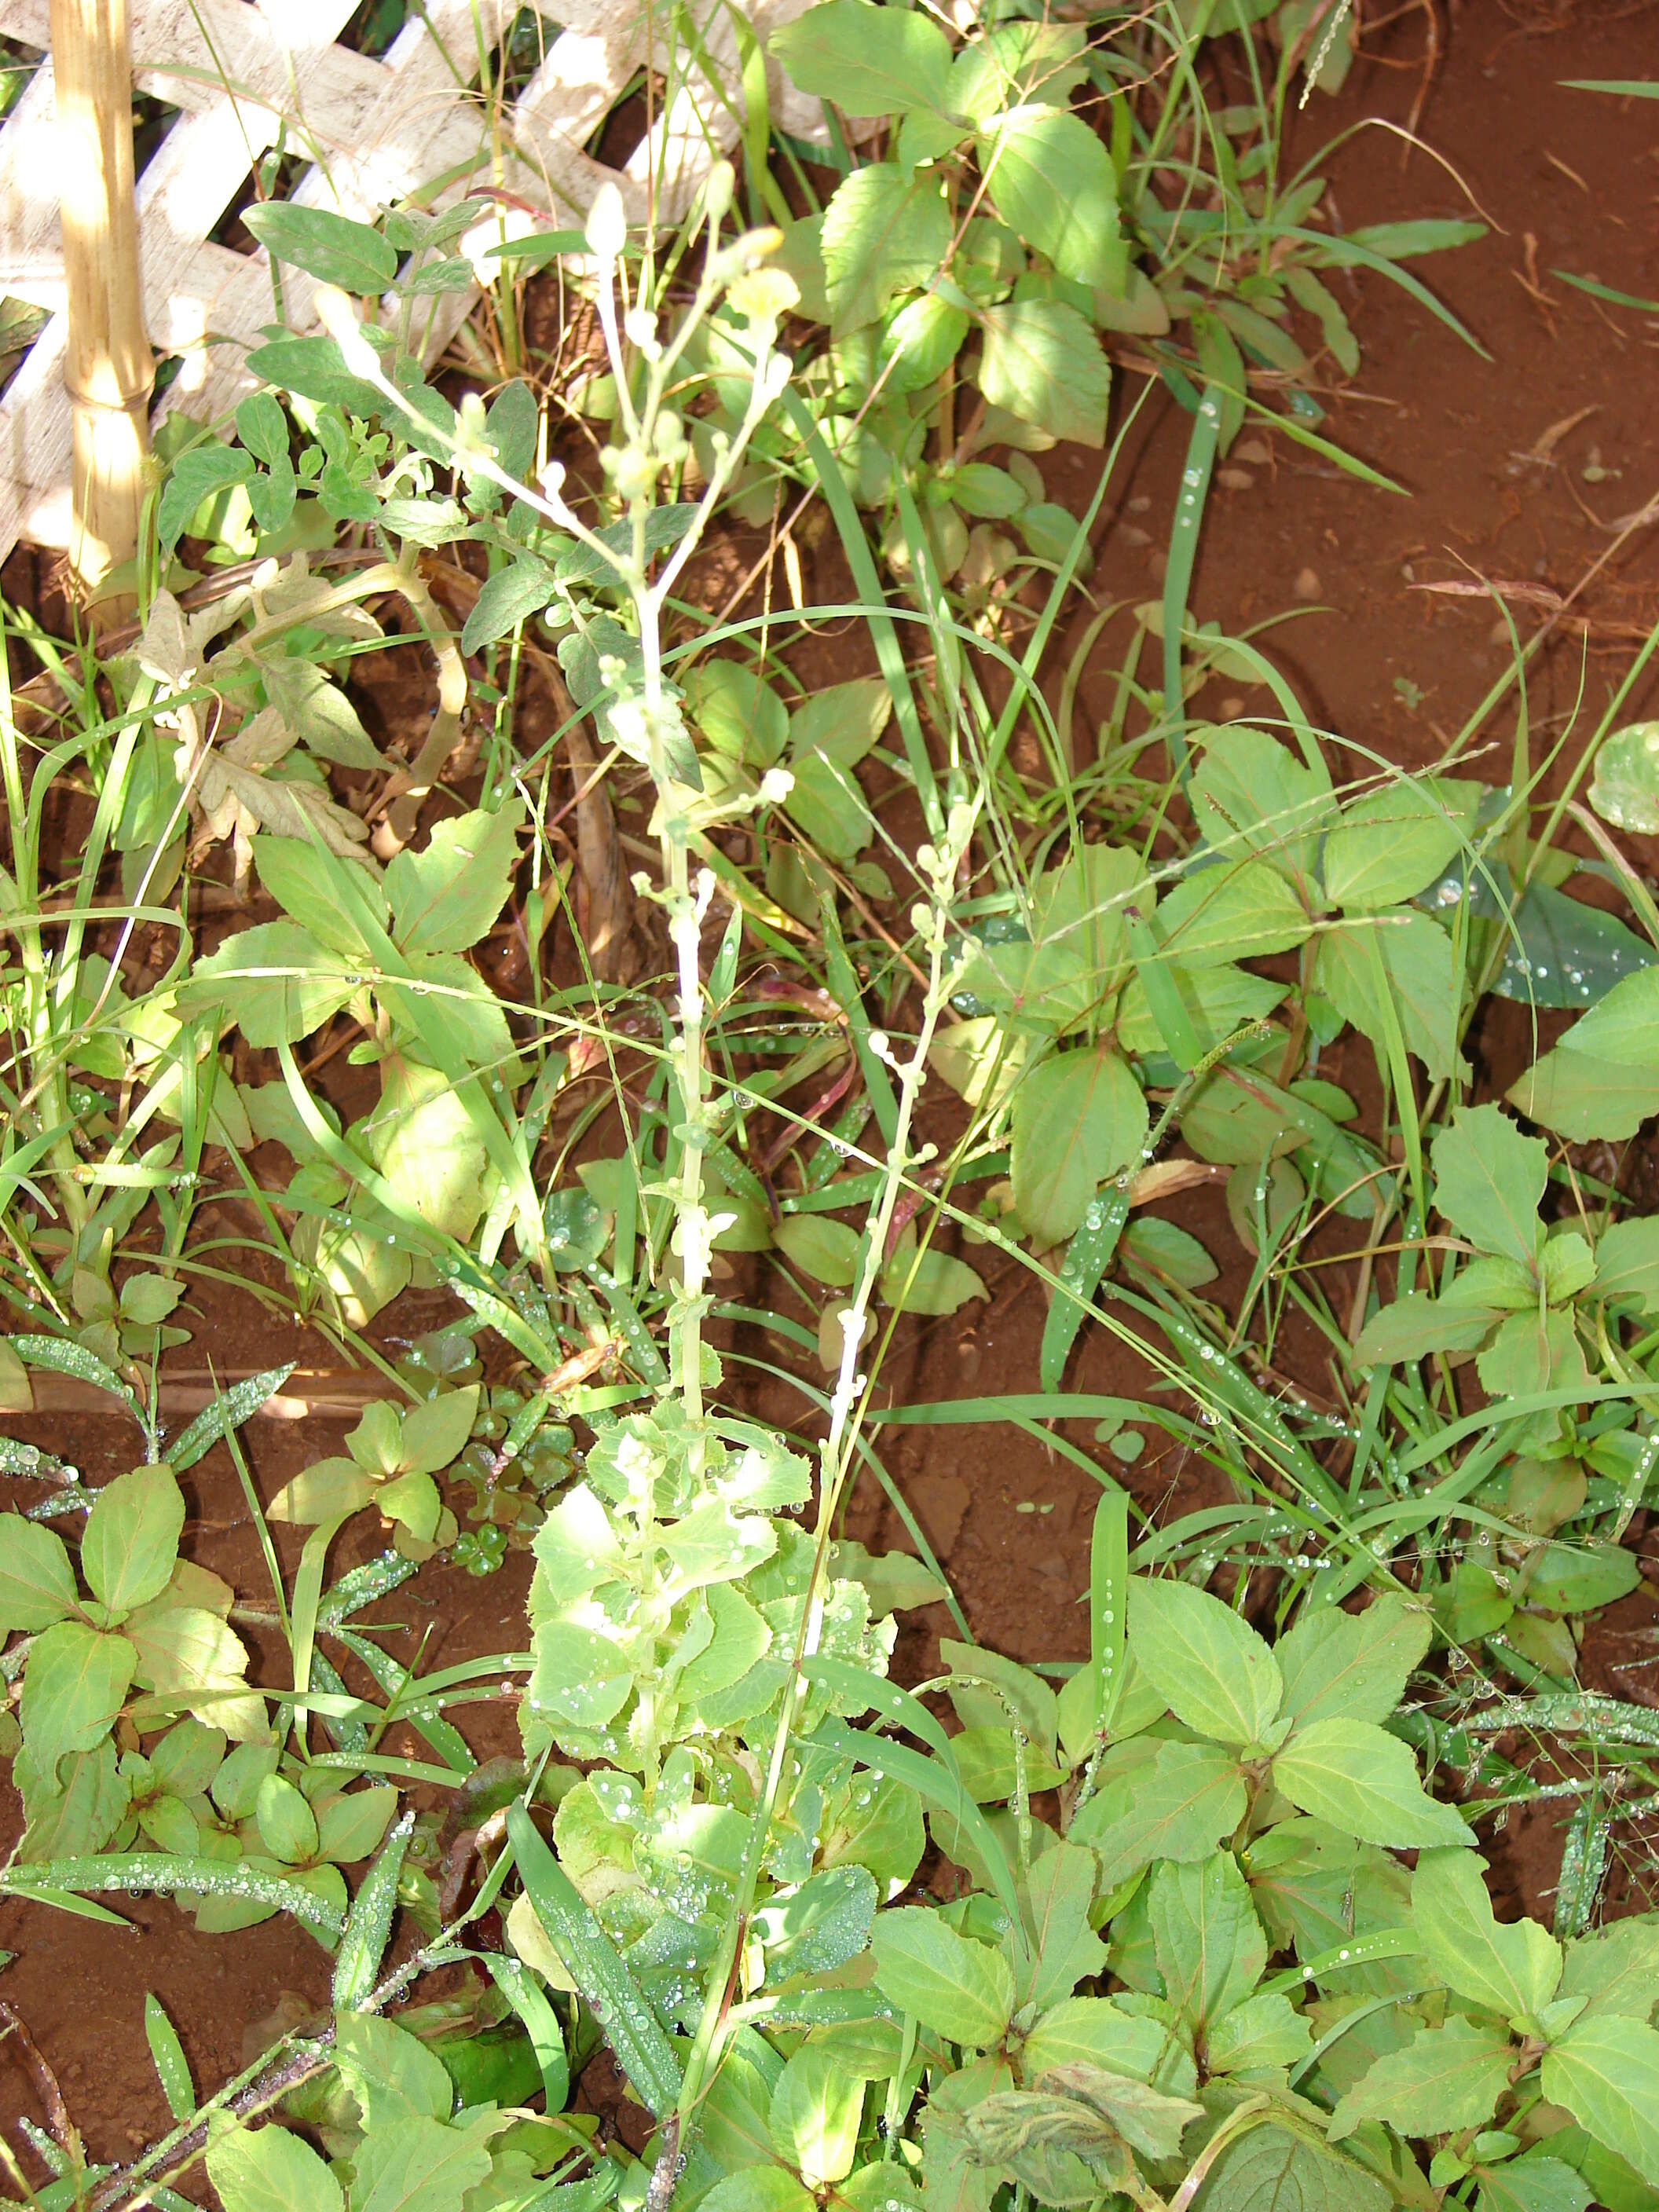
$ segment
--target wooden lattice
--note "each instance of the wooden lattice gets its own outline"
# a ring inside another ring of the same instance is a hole
[[[243,353],[273,313],[270,267],[263,252],[244,257],[208,237],[273,144],[310,160],[294,198],[364,217],[441,182],[440,204],[485,179],[502,185],[562,223],[585,211],[602,180],[614,176],[635,220],[678,216],[716,152],[736,143],[744,95],[730,0],[692,0],[701,35],[668,52],[668,13],[627,0],[556,0],[557,21],[546,21],[544,60],[508,110],[471,89],[518,14],[517,0],[426,0],[382,58],[336,43],[355,0],[134,0],[132,40],[135,86],[180,112],[138,178],[145,315],[153,345],[185,364],[162,403],[210,419],[246,389]],[[70,410],[62,386],[64,285],[52,70],[47,58],[0,132],[0,293],[48,311],[51,317],[0,400],[0,558],[19,540],[56,547],[69,543]],[[608,170],[584,150],[642,67],[676,88],[652,131],[619,170]],[[40,50],[48,47],[47,0],[0,0],[0,35]],[[787,130],[811,136],[823,118],[773,72],[773,112]],[[453,292],[434,299],[428,353],[442,349],[466,313],[472,295]],[[744,13],[762,38],[811,0],[744,0]],[[284,308],[291,325],[305,327],[312,286],[287,271]]]

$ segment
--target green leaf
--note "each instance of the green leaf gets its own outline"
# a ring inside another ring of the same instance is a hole
[[[1204,748],[1192,778],[1192,811],[1206,844],[1216,853],[1233,860],[1248,854],[1267,859],[1299,886],[1315,883],[1317,834],[1335,812],[1328,775],[1307,764],[1285,745],[1262,731],[1243,725],[1229,725],[1195,733]]]
[[[1597,1296],[1610,1298],[1636,1297],[1644,1314],[1659,1313],[1659,1217],[1619,1221],[1603,1232],[1596,1243],[1594,1287]]]
[[[469,2193],[489,2179],[492,2163],[488,2138],[501,2124],[492,2110],[465,2127],[421,2116],[409,2118],[392,2129],[369,2131],[355,2155],[351,2212],[453,2212]]]
[[[1196,2077],[1191,2057],[1162,2021],[1145,2014],[1127,2013],[1108,1997],[1066,1997],[1047,2010],[1031,2029],[1019,2054],[1024,2079],[1033,2083],[1055,2068],[1079,2063],[1091,2065],[1184,2094],[1195,2087]]]
[[[244,226],[273,258],[302,270],[323,282],[357,295],[377,295],[393,283],[398,258],[392,244],[369,226],[327,210],[279,201],[264,201],[243,210]]]
[[[1180,1719],[1199,1735],[1238,1748],[1261,1744],[1279,1711],[1283,1687],[1279,1667],[1264,1640],[1237,1613],[1219,1600],[1182,1582],[1137,1577],[1130,1582],[1128,1643],[1135,1661]]]
[[[1284,1680],[1283,1710],[1299,1726],[1326,1718],[1351,1718],[1382,1724],[1390,1717],[1402,1700],[1408,1679],[1426,1653],[1432,1632],[1432,1619],[1426,1608],[1389,1593],[1374,1601],[1363,1613],[1352,1614],[1335,1606],[1305,1607],[1291,1632],[1280,1638],[1273,1651]]]
[[[0,1642],[15,1632],[33,1632],[46,1628],[74,1609],[77,1601],[75,1577],[64,1540],[53,1531],[15,1512],[0,1515]]]
[[[787,740],[792,759],[817,750],[849,768],[865,757],[879,739],[892,714],[892,695],[884,681],[878,678],[859,678],[830,686],[809,696],[788,715]]]
[[[368,1133],[373,1158],[403,1206],[432,1227],[462,1242],[470,1237],[485,1211],[488,1196],[483,1183],[489,1155],[467,1101],[441,1071],[404,1056],[384,1063],[382,1097],[369,1121]]]
[[[1566,2108],[1592,2137],[1627,2161],[1650,2185],[1659,2188],[1659,2031],[1629,2017],[1608,2016],[1580,2020],[1542,2060],[1541,2084],[1545,2098]]]
[[[1604,740],[1596,756],[1594,777],[1589,794],[1592,806],[1610,823],[1630,833],[1645,836],[1659,834],[1659,722],[1647,721],[1628,726]]]
[[[1581,2175],[1564,2160],[1534,2148],[1521,2157],[1508,2159],[1497,2165],[1475,2164],[1473,2170],[1479,2179],[1475,2212],[1588,2212],[1593,2199]]]
[[[673,2108],[680,2090],[679,2068],[672,2049],[623,1960],[543,1840],[521,1803],[508,1808],[507,1827],[517,1867],[538,1921],[579,1988],[600,2020],[617,2059],[636,2095],[659,2119]]]
[[[1103,445],[1109,381],[1108,363],[1092,330],[1076,309],[1057,300],[1024,300],[986,308],[981,317],[982,350],[978,380],[987,402],[1054,439],[1069,439],[1096,448]]]
[[[168,474],[157,509],[157,531],[164,549],[170,553],[205,502],[252,477],[254,466],[249,454],[216,441],[189,447],[177,457]]]
[[[1565,1044],[1547,1054],[1513,1085],[1504,1096],[1520,1114],[1577,1144],[1601,1139],[1623,1142],[1636,1135],[1645,1121],[1659,1109],[1659,1065],[1632,1064],[1586,1053]]]
[[[1012,1968],[1000,1950],[953,1931],[935,1909],[903,1906],[878,1916],[872,1942],[877,1986],[888,2000],[948,2040],[979,2050],[1000,2043],[1012,2014],[1014,1993]]]
[[[1449,1986],[1470,2001],[1510,2019],[1534,2018],[1555,1995],[1562,1971],[1561,1947],[1544,1927],[1528,1918],[1506,1925],[1496,1923],[1480,1859],[1468,1851],[1427,1851],[1418,1863],[1412,1886],[1412,1922],[1425,1956]]]
[[[1026,243],[1045,257],[1060,274],[1085,285],[1120,292],[1127,275],[1127,256],[1120,228],[1116,173],[1105,144],[1082,117],[1064,107],[1026,104],[1011,108],[980,137],[979,157],[1000,216]]]
[[[623,1710],[633,1691],[633,1668],[627,1654],[615,1642],[596,1632],[568,1622],[549,1621],[537,1630],[534,1641],[535,1662],[526,1698],[530,1713],[548,1715],[556,1722],[582,1729],[603,1728]]]
[[[793,2174],[775,2165],[757,2165],[725,2175],[698,2200],[699,2212],[813,2212],[817,2201]]]
[[[1055,1693],[1042,1677],[995,1650],[945,1637],[939,1645],[940,1664],[954,1675],[977,1679],[951,1682],[948,1693],[964,1727],[1008,1730],[1012,1714],[1033,1746],[1051,1761],[1055,1754],[1057,1710]]]
[[[1147,1893],[1147,1908],[1158,1963],[1167,1996],[1200,2034],[1250,1994],[1265,1968],[1269,1951],[1246,1881],[1231,1853],[1221,1852],[1195,1864],[1166,1864],[1155,1871]]]
[[[726,759],[757,770],[773,766],[781,756],[789,734],[790,719],[778,692],[752,666],[727,658],[700,662],[686,683],[686,708],[709,744]]]
[[[1351,803],[1326,836],[1322,862],[1325,891],[1331,902],[1352,911],[1373,911],[1399,904],[1416,896],[1443,873],[1463,843],[1466,823],[1474,817],[1472,805],[1454,811],[1462,795],[1474,796],[1472,786],[1442,786],[1404,778]]]
[[[256,1818],[261,1839],[272,1856],[288,1865],[301,1865],[314,1858],[319,1839],[316,1819],[307,1799],[294,1784],[277,1774],[271,1774],[262,1783],[256,1805]]]
[[[1491,2117],[1509,2085],[1509,2071],[1516,2053],[1507,2033],[1453,2016],[1441,2027],[1420,2028],[1406,2048],[1385,2054],[1339,2102],[1329,2128],[1333,2139],[1350,2134],[1363,2120],[1382,2120],[1403,2135],[1418,2139],[1479,2126]]]
[[[160,2001],[151,1993],[146,1993],[144,2010],[145,2033],[161,2087],[173,2118],[179,2122],[194,2117],[196,2100],[189,2068],[178,2034]]]
[[[434,1474],[448,1468],[466,1444],[477,1417],[481,1386],[471,1383],[441,1393],[407,1409],[403,1414],[397,1462],[400,1472]]]
[[[802,834],[829,860],[842,863],[854,860],[873,835],[873,816],[851,770],[816,749],[799,756],[792,764],[793,785],[784,803],[785,811]]]
[[[521,623],[549,605],[556,587],[554,572],[534,556],[521,554],[486,580],[467,615],[460,637],[460,649],[466,654],[475,653],[514,630]]]
[[[1480,1250],[1504,1255],[1529,1268],[1535,1264],[1540,1240],[1539,1211],[1547,1180],[1547,1148],[1541,1139],[1524,1136],[1511,1119],[1493,1103],[1460,1109],[1433,1141],[1431,1156],[1435,1181],[1435,1205],[1453,1228]]]
[[[936,273],[951,238],[951,218],[937,182],[925,173],[911,177],[890,162],[875,162],[854,172],[839,185],[825,211],[821,241],[834,331],[838,337],[879,319],[896,294],[918,289]]]
[[[963,1261],[931,1248],[920,1251],[902,1244],[884,1267],[879,1286],[881,1297],[896,1310],[933,1316],[948,1316],[975,1299],[988,1299],[989,1294],[980,1275]]]
[[[853,118],[907,114],[915,109],[944,110],[952,57],[949,39],[930,19],[902,9],[872,5],[866,0],[824,0],[770,35],[767,45],[799,91],[829,100]]]
[[[1559,1541],[1545,1542],[1530,1553],[1523,1579],[1517,1583],[1516,1592],[1530,1606],[1561,1614],[1595,1612],[1619,1601],[1641,1586],[1640,1567],[1633,1552],[1622,1544],[1605,1540],[1582,1547]]]
[[[1355,1360],[1364,1365],[1392,1365],[1416,1361],[1434,1352],[1474,1351],[1483,1343],[1504,1315],[1505,1308],[1459,1297],[1455,1293],[1442,1299],[1416,1291],[1381,1309],[1366,1324],[1354,1346]]]
[[[1260,1992],[1234,2007],[1210,2027],[1206,2045],[1206,2066],[1211,2073],[1239,2073],[1293,2065],[1309,2055],[1313,2039],[1310,2022],[1279,1992]]]
[[[793,1264],[815,1281],[834,1288],[849,1288],[855,1280],[861,1237],[851,1226],[824,1215],[793,1214],[782,1217],[774,1231],[774,1242]]]
[[[397,1804],[397,1790],[388,1785],[374,1785],[348,1793],[319,1797],[315,1802],[319,1835],[318,1855],[343,1866],[367,1858],[380,1844]],[[423,1723],[430,1735],[433,1724],[429,1719]]]
[[[379,887],[364,870],[349,865],[306,838],[262,834],[252,842],[253,858],[262,884],[284,911],[323,945],[350,959],[372,961],[372,948],[382,940],[387,911]]]
[[[479,810],[435,823],[422,851],[403,850],[388,865],[385,883],[394,939],[405,953],[461,952],[476,944],[492,927],[511,892],[524,820],[523,805],[515,800],[489,813]]]
[[[1588,1370],[1571,1314],[1538,1311],[1512,1313],[1500,1324],[1490,1345],[1477,1357],[1477,1373],[1482,1387],[1492,1399],[1528,1395],[1556,1389],[1583,1389],[1588,1386]]]
[[[1649,1915],[1614,1922],[1583,1938],[1568,1944],[1558,1996],[1561,2000],[1584,1999],[1583,2019],[1604,2014],[1623,2014],[1649,2021],[1659,1999],[1659,1920]]]
[[[282,720],[314,755],[340,765],[381,775],[387,766],[367,733],[350,700],[319,669],[292,654],[264,661],[261,672],[270,702]]]
[[[254,348],[244,363],[250,374],[276,388],[321,404],[332,404],[366,419],[376,415],[383,402],[378,388],[348,370],[337,343],[332,338],[287,337]]]
[[[1043,2008],[1066,1999],[1079,1982],[1104,1972],[1107,1948],[1090,1926],[1088,1917],[1094,1893],[1097,1864],[1092,1853],[1077,1844],[1054,1843],[1036,1859],[1024,1882],[1035,1942],[1029,1969],[1024,1969],[1017,1994],[1019,2002]]]
[[[198,959],[176,1001],[181,1017],[221,1006],[252,1047],[260,1050],[296,1042],[319,1029],[348,1002],[361,979],[361,968],[322,948],[308,931],[293,921],[256,925],[231,936],[212,953]]]
[[[123,1615],[160,1595],[172,1576],[185,1516],[184,1498],[170,1467],[156,1464],[119,1476],[100,1490],[88,1516],[82,1545],[82,1569],[94,1595],[116,1615]]]
[[[349,2011],[360,2006],[372,1991],[389,1938],[399,1881],[415,1818],[412,1808],[401,1816],[361,1885],[352,1905],[336,1960],[331,1992],[335,2009]]]
[[[238,2127],[210,2136],[206,2154],[206,2171],[227,2212],[343,2212],[344,2199],[339,2182],[319,2154],[296,2135],[279,2124],[268,2124],[254,2130]]]
[[[1198,868],[1183,878],[1159,903],[1152,927],[1167,955],[1191,969],[1215,966],[1291,949],[1306,940],[1313,927],[1296,891],[1283,874],[1265,860],[1250,858]]]
[[[1384,2183],[1362,2166],[1330,2148],[1322,2136],[1286,2119],[1251,2127],[1224,2146],[1192,2200],[1192,2212],[1385,2212],[1395,2200]]]
[[[61,1620],[42,1630],[30,1649],[21,1692],[21,1716],[27,1749],[49,1775],[65,1753],[91,1748],[106,1734],[120,1711],[135,1672],[135,1649],[127,1637],[100,1633],[79,1620]]]
[[[1563,1043],[1571,1049],[1623,1065],[1659,1068],[1659,966],[1650,966],[1626,977],[1582,1016],[1565,1034]]]
[[[1264,1019],[1286,996],[1285,986],[1231,964],[1185,966],[1167,955],[1159,955],[1158,970],[1163,979],[1163,991],[1172,995],[1201,1053],[1212,1051],[1237,1030]],[[1137,1054],[1170,1051],[1176,1039],[1165,1035],[1164,1024],[1152,1005],[1148,984],[1158,986],[1148,965],[1148,975],[1136,974],[1126,985],[1117,1010],[1116,1033],[1120,1048]]]
[[[373,2132],[419,2119],[447,2120],[454,2102],[453,2086],[439,2056],[411,2032],[380,2016],[349,2011],[336,2018],[335,2051],[346,2087],[361,2110],[367,2130]]]
[[[268,1510],[268,1518],[274,1523],[306,1526],[341,1519],[368,1504],[375,1493],[374,1480],[349,1458],[336,1457],[319,1462],[292,1480],[276,1496]]]
[[[1399,1849],[1473,1842],[1471,1832],[1457,1812],[1425,1795],[1414,1756],[1408,1747],[1372,1723],[1348,1719],[1326,1719],[1297,1729],[1273,1763],[1273,1783],[1299,1809],[1364,1841]]]
[[[778,2154],[799,2170],[806,2186],[816,2192],[850,2174],[855,2159],[865,2094],[864,2081],[848,2071],[828,2049],[808,2043],[792,2053],[773,2087],[769,2112],[769,2134]]]
[[[1378,1047],[1386,1048],[1388,1028],[1370,948],[1374,946],[1407,1050],[1421,1060],[1432,1080],[1448,1079],[1455,1070],[1462,983],[1449,933],[1425,914],[1412,912],[1380,917],[1373,923],[1325,931],[1320,940],[1313,972],[1313,988],[1330,1000],[1342,1018]]]
[[[1244,1781],[1236,1760],[1221,1749],[1204,1743],[1161,1742],[1149,1764],[1103,1786],[1075,1814],[1070,1832],[1074,1840],[1090,1843],[1101,1861],[1103,1887],[1110,1889],[1158,1858],[1187,1862],[1207,1858],[1221,1839],[1235,1832],[1248,1807]]]
[[[1061,1243],[1076,1232],[1102,1182],[1139,1161],[1150,1122],[1146,1098],[1124,1061],[1107,1048],[1085,1048],[1051,1055],[1024,1078],[1014,1095],[1012,1110],[1011,1170],[1015,1204],[1022,1225],[1040,1246]]]

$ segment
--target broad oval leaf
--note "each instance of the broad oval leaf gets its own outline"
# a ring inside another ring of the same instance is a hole
[[[1105,144],[1080,115],[1045,103],[1011,106],[985,134],[980,143],[981,162],[1001,219],[1062,275],[1081,284],[1121,293],[1127,276],[1127,258],[1119,221],[1116,173]]]
[[[1179,1718],[1197,1734],[1238,1748],[1260,1744],[1279,1711],[1283,1686],[1279,1667],[1265,1640],[1229,1607],[1207,1593],[1178,1581],[1136,1577],[1130,1582],[1128,1642],[1135,1660]]]
[[[1053,439],[1070,439],[1095,448],[1103,445],[1109,380],[1108,364],[1092,330],[1076,309],[1059,301],[1030,299],[985,308],[981,317],[982,347],[979,376],[981,388],[988,403]]]
[[[243,210],[244,225],[274,259],[286,262],[328,283],[360,296],[380,293],[395,280],[398,258],[391,243],[368,225],[327,210],[279,201],[266,201]]]
[[[1540,1240],[1539,1211],[1547,1180],[1547,1149],[1542,1139],[1526,1136],[1499,1107],[1491,1103],[1456,1110],[1449,1125],[1435,1136],[1431,1154],[1435,1180],[1435,1204],[1446,1220],[1480,1250],[1508,1257],[1529,1268],[1535,1263]]]
[[[33,1632],[46,1628],[75,1608],[76,1602],[76,1583],[66,1547],[56,1532],[14,1513],[0,1514],[0,1641],[15,1631]]]
[[[830,2050],[809,2043],[794,2051],[786,2063],[772,2092],[769,2112],[769,2132],[774,2147],[799,2172],[807,2187],[817,2192],[849,2175],[856,2155],[865,2092],[865,2081],[843,2066]]]
[[[1438,784],[1404,778],[1351,803],[1326,836],[1322,870],[1326,894],[1331,902],[1353,911],[1370,911],[1398,904],[1414,896],[1444,872],[1460,848],[1472,806],[1452,811]],[[1474,794],[1472,786],[1446,786],[1446,794]]]
[[[1085,1048],[1051,1055],[1022,1081],[1012,1103],[1012,1177],[1015,1203],[1022,1224],[1040,1245],[1063,1243],[1079,1227],[1102,1182],[1139,1160],[1150,1122],[1146,1099],[1126,1063],[1109,1048]]]
[[[957,1934],[935,1910],[904,1906],[878,1917],[872,1939],[877,1984],[884,1996],[939,2035],[975,2049],[987,2049],[1000,2041],[1013,2010],[1013,1973],[1002,1953],[979,1941]]]
[[[1155,920],[1155,932],[1169,956],[1189,968],[1218,965],[1287,950],[1299,945],[1311,933],[1312,924],[1291,884],[1266,860],[1250,858],[1198,868],[1183,878],[1160,902]]]
[[[1334,1605],[1304,1608],[1293,1628],[1276,1644],[1275,1654],[1284,1680],[1283,1710],[1302,1726],[1318,1719],[1346,1717],[1382,1724],[1399,1706],[1410,1676],[1426,1652],[1433,1628],[1428,1610],[1390,1593],[1377,1599],[1362,1613],[1353,1615]]]
[[[298,2136],[276,2123],[268,2123],[257,2130],[231,2129],[211,2138],[206,2154],[207,2172],[227,2212],[343,2212],[343,2197],[339,2182],[320,2155]]]
[[[477,811],[436,823],[422,851],[403,850],[389,864],[385,882],[394,939],[405,953],[461,952],[476,944],[492,926],[511,892],[525,811],[517,800],[491,811]]]
[[[1149,1765],[1101,1789],[1074,1816],[1071,1837],[1091,1844],[1101,1862],[1103,1887],[1109,1889],[1158,1858],[1186,1862],[1206,1858],[1243,1819],[1248,1802],[1243,1778],[1236,1759],[1221,1748],[1206,1743],[1161,1742]]]
[[[64,1754],[90,1748],[106,1735],[120,1711],[135,1672],[134,1647],[125,1636],[100,1633],[80,1620],[59,1620],[41,1632],[30,1650],[23,1682],[20,1708],[26,1748],[37,1765],[50,1775]]]
[[[1333,2139],[1348,2135],[1364,2120],[1381,2120],[1407,2136],[1423,2137],[1480,2125],[1490,2118],[1506,2089],[1515,2053],[1509,2035],[1499,2028],[1482,2027],[1454,2015],[1439,2027],[1420,2028],[1406,2048],[1384,2054],[1339,2102],[1329,2129]]]
[[[1363,1841],[1400,1849],[1474,1843],[1473,1834],[1455,1810],[1428,1796],[1423,1790],[1414,1754],[1406,1744],[1372,1723],[1344,1718],[1317,1721],[1295,1731],[1272,1765],[1274,1784],[1301,1810]]]
[[[1541,2083],[1545,2098],[1566,2108],[1593,2138],[1620,2155],[1652,2186],[1659,2187],[1659,2032],[1640,2021],[1615,2015],[1580,2020],[1542,2060]]]
[[[185,1500],[170,1467],[162,1464],[143,1468],[116,1478],[100,1491],[87,1521],[82,1545],[82,1569],[93,1592],[114,1615],[122,1615],[160,1595],[172,1575],[185,1517]]]
[[[906,114],[915,109],[944,110],[952,58],[949,39],[927,16],[902,9],[873,5],[867,0],[823,0],[771,34],[767,44],[799,91],[829,100],[854,118]]]
[[[1632,725],[1607,737],[1596,756],[1595,773],[1589,795],[1593,808],[1614,827],[1646,836],[1659,833],[1659,722],[1649,721]]]
[[[1547,1929],[1528,1918],[1502,1925],[1496,1921],[1480,1859],[1464,1850],[1425,1852],[1413,1875],[1411,1895],[1413,1926],[1425,1955],[1439,1976],[1461,1996],[1508,2019],[1535,2017],[1556,1994],[1562,1971],[1562,1948]]]
[[[919,289],[936,272],[951,239],[951,218],[937,182],[925,173],[909,177],[893,162],[873,162],[851,173],[837,188],[824,214],[821,242],[833,328],[838,336],[880,319],[896,294]]]
[[[836,1288],[848,1288],[854,1282],[861,1237],[849,1224],[817,1214],[792,1214],[781,1218],[774,1232],[774,1242],[793,1264],[817,1282]]]

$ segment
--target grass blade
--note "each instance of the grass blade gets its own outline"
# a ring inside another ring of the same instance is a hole
[[[629,2085],[656,2118],[662,2119],[674,2109],[680,2090],[680,2070],[673,2049],[622,1957],[538,1832],[521,1801],[507,1811],[507,1829],[517,1867],[537,1917],[599,2024]]]

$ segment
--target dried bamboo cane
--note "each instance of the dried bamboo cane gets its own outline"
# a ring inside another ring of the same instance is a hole
[[[73,419],[71,570],[86,599],[97,602],[100,622],[118,623],[131,614],[132,599],[100,595],[106,579],[135,555],[143,490],[154,362],[144,326],[139,265],[131,110],[131,74],[127,0],[51,0],[50,20],[62,173],[62,223],[67,295],[68,337],[64,374]]]

